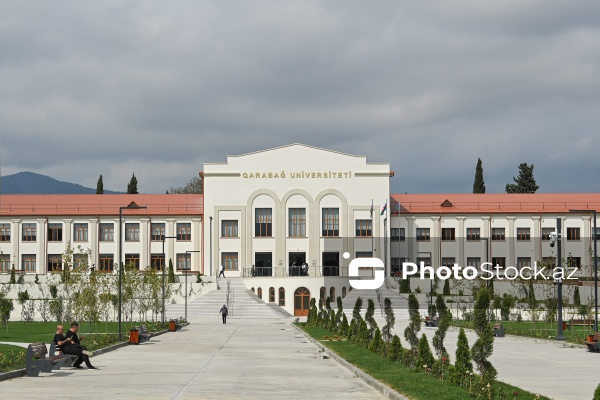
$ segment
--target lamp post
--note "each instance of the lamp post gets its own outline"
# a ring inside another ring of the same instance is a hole
[[[191,265],[190,265],[190,269],[185,269],[184,274],[185,272],[185,306],[184,317],[187,324],[187,299],[188,295],[187,278],[188,273],[191,269]],[[199,250],[195,250],[193,251],[186,251],[186,254],[195,253],[201,253],[201,251]],[[190,257],[190,262],[191,264],[191,255]],[[186,257],[186,263],[187,261],[187,255]]]
[[[122,272],[123,268],[122,257],[122,228],[123,224],[122,220],[123,214],[123,210],[140,209],[146,209],[146,206],[138,206],[135,202],[131,202],[129,205],[125,206],[119,207],[119,240],[118,244],[119,260],[119,271],[118,292],[119,292],[118,299],[118,333],[119,341],[122,341]]]
[[[209,236],[209,248],[210,246],[209,253],[210,256],[209,261],[210,274],[212,277],[212,270],[213,266],[212,257],[212,250],[213,252],[212,245],[212,233],[213,231],[212,226],[213,218],[211,215],[209,218],[210,224],[209,231],[210,229]]]
[[[162,274],[162,317],[161,315],[162,324],[164,327],[165,319],[165,272],[166,262],[165,247],[165,243],[166,239],[175,239],[178,237],[176,236],[163,236],[162,243],[162,253],[163,257]]]
[[[594,324],[595,332],[598,332],[598,282],[597,259],[597,227],[596,225],[597,221],[596,214],[597,214],[596,210],[569,210],[570,213],[591,213],[593,216],[593,252],[594,274],[594,301],[595,313]]]
[[[559,277],[556,282],[557,286],[557,306],[558,310],[557,323],[557,331],[556,340],[565,340],[565,337],[563,333],[563,321],[562,314],[563,310],[562,295],[562,277]],[[562,221],[560,217],[557,218],[556,235],[557,259],[557,269],[561,274],[561,276],[565,276],[562,273],[562,247],[561,243]]]

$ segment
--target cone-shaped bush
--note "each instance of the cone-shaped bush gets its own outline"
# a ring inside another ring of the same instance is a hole
[[[334,331],[332,332],[337,332],[337,327],[338,329],[337,323],[336,314],[333,310],[329,310],[329,330]]]
[[[422,334],[421,339],[419,340],[417,360],[416,366],[417,370],[424,368],[433,368],[434,358],[429,344],[425,334]]]
[[[461,328],[459,332],[457,344],[456,355],[455,367],[457,374],[463,377],[472,372],[473,368],[468,340],[463,328]]]
[[[347,335],[348,340],[353,341],[355,341],[356,336],[354,333],[356,329],[355,330],[356,323],[355,319],[352,319],[349,326],[348,330]]]
[[[600,400],[600,383],[596,388],[594,394],[593,400]]]
[[[349,327],[347,318],[345,314],[342,314],[342,320],[339,331],[340,335],[344,336],[348,335],[348,333]]]
[[[366,322],[363,320],[361,320],[360,325],[358,331],[357,344],[358,344],[363,347],[368,347],[370,341],[368,335],[368,328]]]
[[[369,346],[369,350],[372,352],[379,354],[383,351],[384,347],[384,343],[382,337],[381,332],[379,328],[376,328],[374,333],[373,338]]]
[[[388,359],[392,361],[398,361],[401,359],[402,353],[402,347],[400,339],[397,335],[394,335],[391,342],[390,347],[388,354]]]

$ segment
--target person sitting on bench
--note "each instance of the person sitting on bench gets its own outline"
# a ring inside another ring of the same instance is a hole
[[[70,343],[70,339],[67,339],[64,335],[64,329],[62,325],[58,325],[56,331],[53,341],[55,343],[56,349],[60,352],[62,352],[62,349],[66,344]]]
[[[77,334],[80,325],[76,322],[70,324],[70,328],[65,337],[68,342],[63,345],[61,349],[64,354],[69,354],[78,356],[77,360],[73,363],[73,367],[81,369],[81,364],[85,362],[88,369],[98,369],[90,363],[89,358],[93,353],[88,351],[86,347],[81,345],[80,340]]]

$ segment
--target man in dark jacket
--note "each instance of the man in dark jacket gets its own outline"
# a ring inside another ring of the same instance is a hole
[[[93,352],[87,351],[86,347],[81,345],[80,340],[77,334],[80,325],[76,322],[70,324],[70,328],[65,337],[67,341],[61,348],[62,352],[65,354],[77,355],[78,356],[77,360],[73,363],[73,367],[78,369],[82,368],[81,365],[84,361],[89,370],[90,369],[98,369],[92,365],[89,360],[89,356],[93,355]],[[55,342],[57,338],[55,335]]]
[[[220,312],[222,316],[223,324],[226,324],[226,320],[228,313],[228,309],[225,304],[224,304],[220,310],[219,312]]]

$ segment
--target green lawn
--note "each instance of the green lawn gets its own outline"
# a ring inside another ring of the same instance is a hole
[[[13,370],[20,369],[25,367],[25,353],[26,349],[16,346],[10,345],[0,344],[0,372],[5,372]]]
[[[537,321],[539,322],[525,321],[520,322],[514,321],[495,321],[503,324],[505,334],[529,337],[543,339],[553,339],[556,335],[557,323],[553,322]],[[585,326],[573,326],[572,329],[564,330],[564,336],[568,342],[580,344],[586,339],[587,335],[593,333],[593,327]],[[473,321],[454,320],[450,323],[454,326],[472,329],[473,325]]]
[[[449,400],[463,400],[469,398],[468,388],[457,387],[433,377],[415,372],[412,368],[406,367],[396,362],[392,362],[377,354],[371,352],[351,342],[345,341],[319,341],[325,346],[349,362],[388,386],[411,399],[418,400],[442,399]],[[513,393],[518,392],[518,399],[548,399],[542,396],[537,397],[533,394],[507,384],[499,383],[501,390],[510,396],[504,398],[513,398]],[[326,335],[333,337],[333,333],[323,328],[302,324],[297,325],[315,339],[321,339]]]

